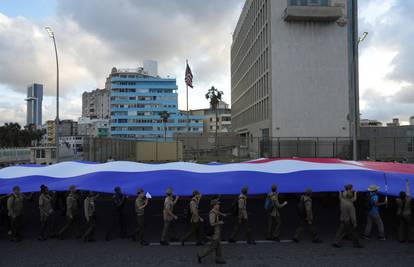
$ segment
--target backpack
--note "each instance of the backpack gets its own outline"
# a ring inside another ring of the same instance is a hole
[[[299,204],[298,202],[297,208],[298,216],[302,218],[306,217],[305,202],[303,198],[304,197],[300,197]]]
[[[374,205],[373,204],[372,197],[370,193],[367,193],[365,202],[365,206],[366,210],[370,211]]]
[[[265,200],[264,209],[267,211],[271,211],[273,209],[274,205],[273,201],[272,200],[268,195]]]
[[[232,204],[231,208],[231,212],[234,217],[237,217],[239,213],[239,197],[237,197],[235,201]]]

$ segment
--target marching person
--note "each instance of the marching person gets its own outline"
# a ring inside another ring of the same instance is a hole
[[[235,239],[239,232],[241,225],[245,228],[246,237],[248,245],[249,244],[256,244],[251,235],[251,230],[248,222],[247,203],[247,197],[248,189],[247,187],[243,187],[239,196],[238,201],[238,211],[237,218],[235,218],[235,223],[233,232],[229,240],[228,239],[229,243],[235,243],[236,241]]]
[[[210,254],[210,253],[215,252],[215,262],[218,264],[224,264],[227,262],[223,260],[222,254],[221,241],[221,226],[225,223],[220,219],[221,214],[220,209],[220,203],[217,199],[211,200],[211,206],[212,208],[209,214],[209,223],[213,229],[213,233],[210,245],[206,250],[201,253],[197,254],[198,263],[202,264],[202,259]]]
[[[359,248],[364,247],[360,243],[357,231],[357,222],[355,208],[354,203],[357,199],[357,191],[353,191],[353,185],[349,184],[345,186],[345,191],[339,192],[340,208],[340,224],[338,229],[336,235],[333,246],[338,248],[342,247],[340,243],[344,236],[349,233],[353,241],[354,247]]]
[[[174,213],[174,207],[178,201],[179,197],[180,196],[173,197],[173,190],[172,188],[168,188],[166,192],[166,197],[164,202],[163,211],[163,216],[164,224],[162,232],[161,240],[160,244],[163,245],[169,245],[169,243],[167,237],[169,234],[169,232],[173,232],[174,228],[174,223],[178,218]],[[177,238],[171,238],[171,240],[177,240]]]
[[[145,219],[145,209],[148,204],[148,200],[145,195],[144,190],[140,187],[137,191],[137,197],[135,203],[135,209],[136,215],[137,225],[135,233],[133,237],[133,241],[139,241],[141,245],[145,246],[150,244],[144,240]]]
[[[111,225],[106,234],[106,241],[109,241],[111,239],[111,235],[116,228],[119,227],[120,233],[120,237],[121,239],[126,237],[126,231],[125,214],[124,209],[125,211],[126,196],[122,193],[121,188],[118,186],[113,189],[115,193],[112,197],[113,209],[112,220]]]
[[[277,190],[277,184],[276,186],[275,184],[271,186],[271,191],[268,195],[266,201],[269,201],[270,205],[267,209],[268,211],[268,219],[267,240],[278,241],[280,241],[279,235],[280,235],[281,218],[280,217],[279,209],[282,208],[288,204],[285,200],[282,204],[279,202],[279,198]]]
[[[52,205],[52,196],[49,191],[47,186],[43,185],[40,186],[40,191],[41,193],[38,200],[40,215],[40,221],[41,227],[39,235],[38,240],[41,241],[47,240],[48,235],[47,233],[47,229],[50,223],[51,219],[51,217],[54,212]]]
[[[181,243],[184,247],[185,241],[186,241],[193,235],[195,235],[197,241],[196,245],[202,245],[201,236],[201,223],[205,221],[204,220],[199,214],[199,210],[198,206],[201,199],[201,194],[199,191],[195,190],[192,194],[193,196],[191,200],[189,205],[191,216],[190,222],[191,224],[191,229],[185,234],[181,240]]]
[[[384,225],[379,212],[379,207],[387,204],[387,197],[384,202],[379,202],[379,198],[378,194],[379,186],[375,185],[371,185],[368,189],[369,193],[369,198],[368,202],[369,210],[367,216],[367,218],[366,227],[363,235],[362,235],[364,239],[370,239],[370,236],[372,228],[372,224],[375,223],[378,229],[379,235],[379,240],[385,241]]]
[[[21,230],[23,222],[23,216],[24,200],[32,197],[32,194],[26,197],[25,195],[21,193],[19,186],[13,186],[13,193],[8,197],[7,202],[7,206],[8,214],[10,222],[11,237],[11,241],[17,242],[21,241]]]
[[[316,230],[313,223],[313,216],[312,201],[311,194],[312,196],[312,191],[311,189],[307,189],[301,197],[298,206],[298,213],[300,221],[295,233],[293,239],[294,242],[298,243],[300,239],[300,236],[304,227],[308,227],[312,240],[313,243],[320,243],[322,242],[318,237]]]
[[[400,242],[413,241],[414,238],[413,233],[412,217],[411,205],[410,184],[408,178],[406,181],[406,191],[401,191],[399,194],[399,198],[396,199],[397,209],[397,213],[396,213],[398,220],[398,239]]]
[[[94,236],[95,227],[96,223],[95,206],[95,201],[99,196],[99,194],[95,194],[91,191],[89,191],[87,196],[84,200],[84,214],[87,224],[87,229],[82,237],[83,241],[86,242],[91,242],[95,241]]]
[[[64,236],[64,235],[70,228],[75,227],[76,229],[76,238],[80,238],[81,237],[79,224],[79,215],[78,198],[79,198],[77,193],[76,186],[72,184],[69,188],[69,193],[67,197],[66,198],[66,223],[60,231],[58,232],[57,237],[58,239],[63,240]]]

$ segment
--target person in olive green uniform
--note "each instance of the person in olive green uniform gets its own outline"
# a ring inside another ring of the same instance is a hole
[[[41,227],[39,235],[38,240],[41,241],[47,240],[48,235],[47,233],[47,229],[49,225],[51,218],[51,217],[54,212],[53,208],[52,207],[52,196],[49,191],[47,186],[43,185],[41,185],[41,191],[40,189],[41,194],[40,194],[38,203],[39,205],[40,217],[40,221]]]
[[[247,197],[248,189],[249,188],[246,187],[242,188],[241,193],[238,198],[238,214],[236,219],[235,217],[235,224],[233,232],[229,240],[230,243],[234,243],[236,237],[239,232],[241,225],[245,228],[246,237],[248,245],[249,244],[255,244],[255,242],[252,238],[251,234],[251,230],[248,222],[247,203]]]
[[[357,222],[355,208],[354,203],[357,199],[357,192],[352,190],[354,186],[350,185],[345,185],[345,191],[339,192],[340,208],[340,225],[336,234],[334,242],[332,245],[337,248],[341,247],[340,243],[344,236],[348,233],[350,234],[353,241],[354,247],[362,248],[357,231]]]
[[[13,241],[17,242],[21,240],[21,234],[22,220],[25,196],[20,192],[20,187],[18,186],[14,186],[13,188],[13,192],[9,197],[7,201],[8,216],[9,216],[11,232],[11,241]]]
[[[139,241],[141,245],[149,245],[149,243],[144,240],[145,218],[145,209],[148,204],[148,200],[145,195],[144,190],[140,188],[140,189],[137,190],[138,195],[135,201],[135,209],[136,215],[137,225],[135,233],[133,237],[133,241]]]
[[[314,243],[321,243],[322,241],[318,238],[315,227],[314,226],[313,222],[312,197],[311,199],[312,190],[308,188],[300,198],[300,201],[298,207],[298,213],[300,221],[293,238],[294,243],[295,242],[299,242],[301,233],[302,233],[304,227],[308,226],[309,227],[309,231],[311,235],[312,241]]]
[[[111,235],[115,229],[119,226],[120,234],[120,238],[125,238],[126,236],[126,230],[125,215],[124,213],[126,201],[126,197],[122,192],[120,187],[116,186],[114,189],[115,194],[112,197],[113,210],[112,217],[111,225],[106,234],[106,238],[105,238],[108,242],[111,238]]]
[[[279,202],[279,198],[277,190],[277,185],[272,185],[271,190],[267,197],[269,198],[272,204],[270,211],[269,209],[268,219],[267,240],[278,241],[280,241],[279,237],[280,233],[281,219],[279,209],[282,208],[287,205],[287,202],[285,201],[282,203]]]
[[[201,236],[201,228],[200,224],[205,221],[203,219],[199,214],[199,210],[198,206],[201,199],[201,194],[199,191],[195,190],[192,195],[194,195],[193,196],[190,202],[189,209],[190,207],[191,219],[190,221],[191,225],[191,229],[185,234],[181,240],[181,244],[184,246],[185,241],[186,241],[193,235],[195,235],[197,241],[196,245],[202,245]]]
[[[396,213],[398,220],[398,240],[401,242],[410,241],[414,240],[413,232],[412,217],[411,205],[410,186],[408,178],[406,181],[406,191],[401,191],[398,198],[396,199],[397,209]]]
[[[94,238],[94,234],[96,222],[95,209],[95,203],[96,197],[97,199],[99,195],[95,195],[92,191],[89,191],[88,195],[84,200],[84,213],[87,224],[87,229],[82,237],[83,241],[86,242],[91,242],[95,241]]]
[[[66,199],[66,216],[67,220],[66,223],[60,231],[58,232],[57,237],[59,239],[63,239],[64,235],[69,229],[75,225],[77,233],[76,232],[76,237],[79,238],[81,237],[79,226],[79,216],[78,199],[78,195],[76,190],[76,186],[73,185],[69,187],[69,192],[70,192]]]
[[[169,245],[167,238],[167,236],[171,230],[172,230],[174,221],[178,219],[178,218],[174,213],[174,207],[178,201],[179,197],[177,195],[174,199],[173,195],[173,191],[172,188],[168,188],[166,192],[166,197],[164,203],[163,212],[163,216],[164,224],[162,232],[161,240],[160,244],[163,245]],[[176,238],[171,238],[172,240],[176,240]]]
[[[209,255],[210,253],[215,252],[215,262],[218,264],[223,264],[227,263],[223,259],[222,255],[221,240],[221,226],[225,223],[220,219],[221,214],[220,209],[220,202],[216,199],[211,201],[211,205],[212,209],[209,214],[209,222],[213,230],[213,234],[211,238],[211,242],[208,247],[202,252],[197,254],[197,258],[199,263],[201,263],[203,258]]]

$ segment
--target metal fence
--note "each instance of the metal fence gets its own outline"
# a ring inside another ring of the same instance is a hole
[[[85,138],[84,141],[83,153],[84,155],[84,160],[96,162],[106,162],[111,159],[118,160],[135,160],[135,141],[123,140],[111,138],[94,138]]]

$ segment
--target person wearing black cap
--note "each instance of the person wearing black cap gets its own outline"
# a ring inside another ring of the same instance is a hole
[[[201,194],[198,190],[194,190],[192,195],[193,195],[189,205],[191,216],[190,222],[191,224],[191,229],[183,236],[181,240],[181,244],[184,246],[185,241],[186,241],[193,235],[195,235],[197,241],[196,245],[202,245],[200,224],[204,221],[202,217],[199,214],[199,208],[198,210],[199,203],[201,199]]]
[[[170,230],[172,230],[174,221],[175,221],[179,218],[174,214],[174,207],[178,201],[179,197],[177,195],[174,199],[173,194],[173,189],[169,187],[166,191],[166,197],[164,202],[163,211],[163,216],[164,224],[162,232],[160,244],[163,245],[169,245],[169,243],[167,239],[167,235],[168,235]],[[171,240],[177,240],[174,236]]]
[[[221,245],[221,226],[225,223],[220,219],[221,214],[220,209],[220,203],[216,198],[210,202],[212,208],[209,214],[209,222],[213,230],[213,234],[211,238],[211,242],[209,246],[201,253],[197,253],[197,257],[198,263],[202,264],[202,259],[210,254],[214,251],[215,253],[215,262],[218,264],[224,264],[227,262],[223,260]]]
[[[99,194],[95,194],[91,191],[89,191],[87,196],[84,200],[84,211],[85,219],[87,223],[87,229],[82,237],[83,241],[86,242],[91,242],[95,241],[94,236],[95,228],[96,224],[95,205],[95,201],[99,196]]]
[[[26,197],[21,193],[20,188],[19,186],[14,186],[13,188],[13,192],[9,197],[7,201],[8,216],[9,216],[11,232],[11,241],[19,242],[21,239],[21,231],[23,220],[24,201]]]
[[[314,228],[313,221],[312,198],[311,199],[312,190],[308,188],[300,198],[298,206],[298,213],[300,221],[293,238],[293,241],[297,243],[300,239],[300,236],[304,227],[308,226],[310,234],[311,234],[312,242],[315,243],[321,243],[322,241],[318,238],[315,227]]]
[[[143,246],[150,245],[144,239],[145,218],[145,209],[148,204],[148,200],[145,195],[144,190],[140,187],[137,191],[137,197],[135,203],[135,209],[136,215],[137,225],[135,233],[133,237],[133,241],[139,241],[141,245],[145,245]]]
[[[115,229],[119,226],[120,234],[120,238],[125,238],[126,236],[126,231],[125,214],[124,210],[126,201],[126,196],[122,193],[121,188],[118,186],[113,189],[115,193],[112,197],[113,209],[112,220],[111,225],[106,234],[106,238],[105,238],[108,242],[111,238],[111,236]]]
[[[236,241],[235,239],[239,232],[241,226],[244,226],[246,235],[247,243],[250,244],[256,244],[251,235],[251,230],[248,222],[247,203],[247,197],[248,189],[247,187],[243,187],[239,196],[238,201],[238,211],[237,218],[235,218],[235,225],[231,236],[229,240],[230,243],[235,243]]]
[[[66,223],[61,230],[57,233],[57,238],[61,240],[64,238],[64,234],[71,228],[75,225],[76,231],[76,237],[80,239],[81,235],[79,223],[79,207],[77,190],[75,185],[71,185],[69,188],[69,193],[66,199]]]
[[[40,217],[40,221],[41,227],[38,239],[39,241],[43,241],[47,239],[47,229],[49,225],[50,219],[50,218],[54,212],[53,208],[52,207],[52,197],[49,191],[47,186],[41,184],[40,189],[40,194],[38,203],[39,205]]]

